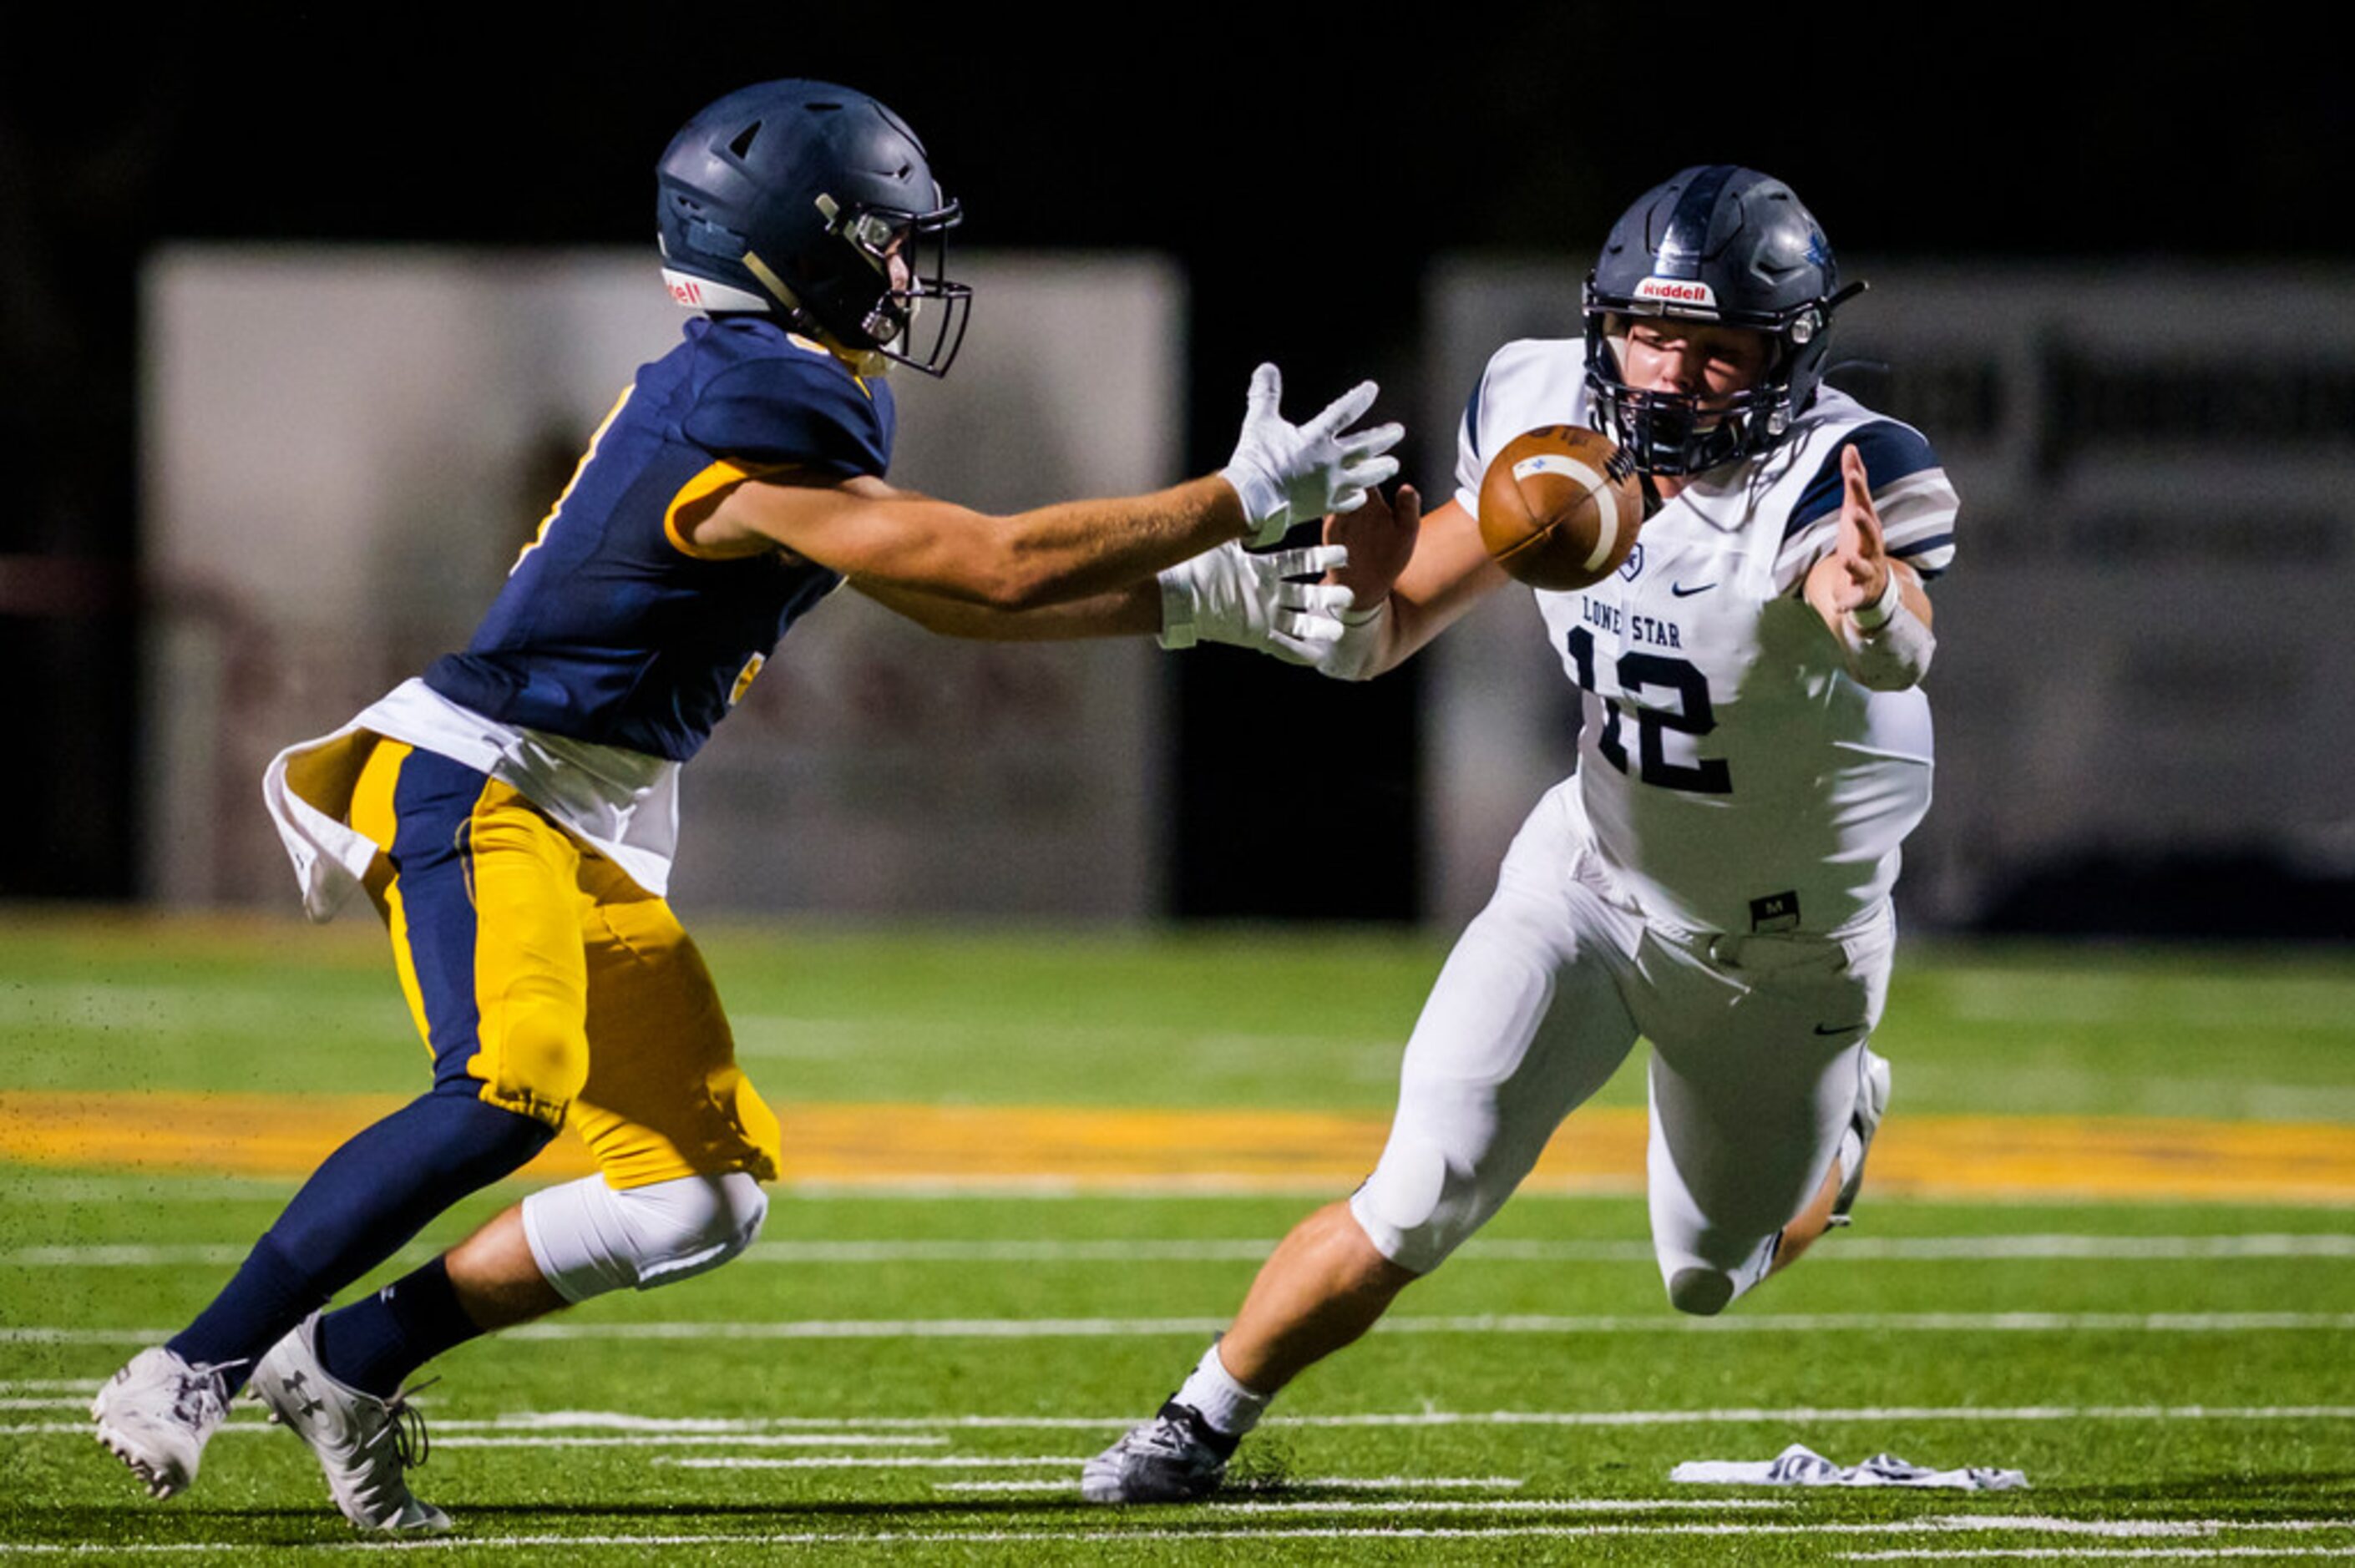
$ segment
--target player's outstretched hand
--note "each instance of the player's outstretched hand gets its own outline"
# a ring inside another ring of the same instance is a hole
[[[1393,497],[1386,499],[1379,490],[1369,490],[1359,508],[1325,518],[1323,542],[1347,549],[1348,562],[1327,576],[1327,583],[1351,590],[1354,609],[1363,615],[1382,603],[1412,557],[1420,533],[1420,495],[1411,484],[1400,484]]]
[[[1891,567],[1886,556],[1882,528],[1872,501],[1866,465],[1860,453],[1853,444],[1842,449],[1843,504],[1832,558],[1838,569],[1829,592],[1834,609],[1846,614],[1878,601],[1888,586]]]
[[[1324,649],[1339,641],[1344,631],[1337,615],[1350,606],[1350,590],[1316,581],[1321,575],[1347,567],[1348,550],[1328,545],[1254,555],[1232,542],[1160,573],[1164,611],[1163,647],[1176,650],[1203,640],[1254,649],[1295,664],[1316,664]]]
[[[1360,383],[1301,426],[1291,425],[1279,412],[1283,380],[1276,366],[1263,363],[1252,375],[1242,429],[1235,452],[1221,474],[1238,492],[1252,530],[1248,541],[1254,546],[1273,544],[1295,523],[1330,513],[1346,513],[1360,505],[1368,491],[1398,472],[1397,460],[1385,455],[1402,438],[1403,428],[1395,422],[1357,430],[1348,429],[1371,408],[1379,390],[1372,381]]]

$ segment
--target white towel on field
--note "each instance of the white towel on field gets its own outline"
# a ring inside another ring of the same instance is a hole
[[[1979,1467],[1942,1470],[1918,1465],[1889,1454],[1877,1455],[1857,1466],[1842,1467],[1796,1443],[1770,1461],[1692,1461],[1678,1464],[1671,1471],[1670,1481],[1689,1484],[1885,1487],[1990,1491],[2025,1489],[2029,1482],[2021,1470]]]

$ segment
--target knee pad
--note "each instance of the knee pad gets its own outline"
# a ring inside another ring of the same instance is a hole
[[[542,1006],[512,1006],[494,1050],[486,1050],[470,1070],[487,1069],[487,1097],[506,1107],[548,1122],[553,1128],[561,1128],[567,1109],[584,1089],[588,1073],[588,1044],[578,1020],[557,1008]]]
[[[1483,1194],[1469,1172],[1455,1170],[1440,1149],[1423,1140],[1394,1137],[1376,1169],[1350,1199],[1351,1214],[1380,1253],[1419,1276],[1431,1273],[1477,1230],[1502,1200],[1503,1194]]]
[[[613,1290],[655,1288],[716,1267],[742,1252],[755,1239],[765,1216],[766,1200],[757,1181],[746,1172],[687,1177],[617,1191],[594,1176],[533,1193],[522,1202],[522,1219],[527,1243],[542,1275],[559,1294],[574,1304]]]

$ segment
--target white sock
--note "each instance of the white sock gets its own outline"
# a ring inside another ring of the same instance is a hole
[[[1215,1340],[1174,1397],[1178,1403],[1192,1407],[1214,1430],[1238,1438],[1249,1433],[1260,1419],[1273,1396],[1255,1393],[1236,1380],[1221,1363]]]

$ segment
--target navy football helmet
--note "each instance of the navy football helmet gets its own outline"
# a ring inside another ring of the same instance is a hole
[[[944,374],[961,344],[971,302],[970,288],[946,278],[946,230],[961,221],[959,204],[944,199],[920,140],[889,108],[861,92],[823,82],[789,79],[729,93],[699,112],[675,136],[657,166],[658,227],[666,281],[677,302],[698,310],[772,312],[797,329],[856,353],[877,355],[934,375]]]
[[[1596,425],[1650,473],[1685,475],[1768,450],[1781,440],[1820,383],[1832,312],[1866,287],[1861,281],[1840,287],[1834,256],[1821,228],[1787,185],[1756,171],[1731,164],[1688,167],[1641,197],[1617,220],[1583,289],[1588,387]],[[1615,339],[1625,334],[1631,316],[1673,317],[1762,331],[1774,339],[1774,353],[1756,384],[1721,407],[1704,409],[1697,395],[1635,389],[1625,385]]]

